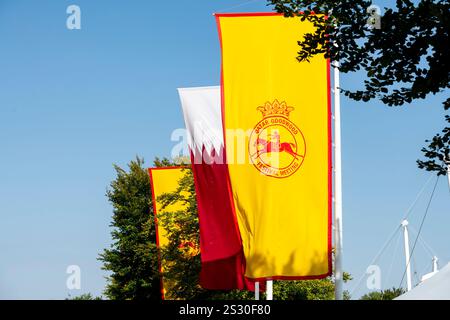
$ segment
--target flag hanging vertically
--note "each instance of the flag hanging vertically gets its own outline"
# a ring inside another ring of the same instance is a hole
[[[232,193],[246,260],[246,276],[253,279],[308,279],[325,277],[331,273],[331,192],[332,188],[331,167],[331,139],[329,61],[322,56],[315,56],[308,62],[297,62],[296,57],[299,48],[297,43],[305,34],[314,30],[312,23],[295,18],[286,18],[278,14],[263,13],[259,14],[220,14],[216,15],[220,35],[222,54],[222,112],[228,168]]]
[[[180,179],[184,176],[186,168],[180,167],[161,167],[159,168],[150,168],[149,173],[151,182],[153,209],[156,232],[156,242],[158,249],[158,259],[159,267],[161,274],[166,268],[166,261],[161,256],[161,249],[169,244],[168,233],[166,229],[158,221],[158,216],[164,213],[181,211],[185,209],[185,204],[180,201],[174,203],[167,206],[164,206],[159,197],[164,194],[176,192],[177,188],[178,188]],[[170,295],[173,285],[169,282],[165,281],[162,275],[160,280],[162,299],[170,299]]]
[[[220,96],[220,87],[198,87],[194,88],[178,88],[185,122],[187,130],[188,145],[190,150],[192,167],[195,182],[200,231],[200,245],[202,265],[200,276],[200,283],[203,288],[220,290],[233,289],[243,289],[254,290],[254,283],[244,277],[245,263],[239,231],[233,208],[233,200],[230,194],[228,172],[224,159],[224,151]]]

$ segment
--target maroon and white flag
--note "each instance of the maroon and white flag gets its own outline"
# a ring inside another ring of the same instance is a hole
[[[178,89],[187,132],[187,137],[195,183],[200,227],[200,246],[202,266],[200,277],[200,283],[203,288],[220,290],[233,289],[245,289],[254,290],[254,283],[244,278],[245,264],[241,239],[234,211],[233,199],[230,190],[228,171],[225,159],[221,107],[220,86],[208,87],[182,88]]]

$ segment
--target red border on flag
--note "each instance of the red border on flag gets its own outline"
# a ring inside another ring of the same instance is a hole
[[[332,115],[331,108],[331,92],[330,69],[330,60],[327,58],[327,70],[328,106],[328,188],[329,192],[328,201],[328,272],[324,274],[305,276],[279,276],[255,278],[247,278],[253,281],[282,280],[310,280],[326,278],[332,274],[332,188],[332,126],[331,119]],[[221,89],[221,103],[222,121],[224,144],[224,149],[226,149],[225,119],[224,98],[224,80],[223,57],[223,50],[222,35],[219,17],[249,17],[272,16],[281,16],[284,14],[272,12],[261,12],[257,13],[214,13],[218,30],[221,54]],[[233,213],[235,217],[235,222],[237,223],[234,200],[232,203]],[[228,186],[232,195],[232,190],[230,177],[228,174]]]

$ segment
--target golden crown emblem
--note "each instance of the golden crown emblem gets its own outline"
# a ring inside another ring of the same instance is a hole
[[[265,117],[271,115],[279,115],[284,116],[288,118],[290,113],[294,110],[294,107],[288,106],[286,102],[284,101],[280,103],[276,98],[273,103],[267,102],[262,106],[257,107],[257,109],[261,112],[263,117]]]

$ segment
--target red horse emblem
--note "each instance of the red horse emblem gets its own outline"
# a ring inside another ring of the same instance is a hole
[[[293,156],[297,161],[299,157],[303,158],[303,156],[296,153],[293,149],[295,146],[295,144],[288,142],[280,142],[279,135],[276,131],[272,136],[275,141],[270,140],[266,140],[258,137],[254,143],[254,145],[257,149],[256,153],[251,156],[254,157],[258,157],[262,154],[266,153],[281,152],[285,152]],[[260,149],[260,145],[262,148]]]
[[[268,101],[263,105],[256,107],[262,114],[262,119],[254,127],[249,136],[248,147],[248,155],[255,168],[263,174],[270,177],[279,178],[286,178],[296,173],[301,166],[306,156],[306,143],[302,133],[295,123],[289,119],[290,115],[294,110],[294,107],[290,106],[284,101],[280,102],[276,99],[272,102]],[[281,134],[283,141],[279,138]]]

